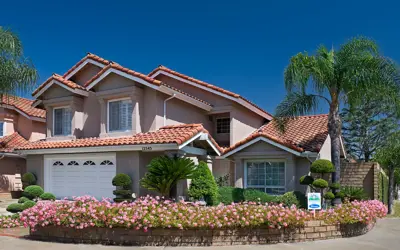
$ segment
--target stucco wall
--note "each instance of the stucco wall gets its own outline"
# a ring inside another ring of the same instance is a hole
[[[5,123],[4,128],[5,128],[4,135],[9,135],[15,132],[16,130],[16,128],[15,128],[18,118],[19,114],[14,111],[6,108],[0,107],[0,122],[4,122]]]
[[[60,98],[64,97],[73,96],[74,94],[68,90],[56,84],[53,84],[52,86],[45,91],[42,95],[43,100],[50,100],[56,98]]]
[[[26,172],[26,163],[25,159],[21,158],[11,157],[6,157],[0,160],[0,192],[4,192],[15,191],[17,186],[15,185],[16,181],[16,174],[20,174],[21,177],[23,175],[22,174]],[[18,181],[20,182],[20,178]]]
[[[230,141],[231,145],[232,145],[239,141],[244,139],[257,129],[261,127],[264,123],[264,119],[252,112],[242,107],[235,105],[231,112],[231,134]]]
[[[28,155],[26,159],[26,170],[27,172],[31,172],[35,174],[37,178],[37,185],[44,187],[44,156],[42,155]]]
[[[96,74],[101,70],[101,68],[92,64],[87,64],[78,72],[72,77],[71,76],[71,80],[83,86],[88,80],[89,80]]]
[[[132,86],[136,84],[135,81],[129,79],[119,75],[112,73],[111,73],[99,82],[98,82],[94,88],[97,91],[103,91],[110,90]]]
[[[326,159],[330,161],[331,161],[331,140],[329,135],[328,135],[326,140],[322,146],[320,151],[319,154],[319,159]]]
[[[20,134],[22,136],[26,139],[30,141],[35,141],[46,138],[46,123],[31,120],[19,114],[18,119],[16,125],[16,129]]]

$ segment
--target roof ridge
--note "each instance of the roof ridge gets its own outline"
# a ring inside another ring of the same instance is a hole
[[[204,126],[200,123],[192,123],[190,124],[180,124],[172,125],[168,125],[161,127],[160,128],[160,129],[164,129],[179,128],[196,127],[202,127]]]

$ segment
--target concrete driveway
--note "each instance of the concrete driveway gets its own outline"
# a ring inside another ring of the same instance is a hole
[[[285,250],[285,249],[290,250],[300,249],[309,250],[322,250],[326,249],[345,250],[352,250],[356,249],[361,250],[399,249],[400,243],[400,219],[392,219],[388,218],[379,221],[373,230],[367,234],[360,237],[311,242],[290,244],[282,244],[255,246],[209,247],[126,247],[110,246],[92,245],[70,244],[53,243],[32,241],[10,237],[0,237],[0,250],[7,249],[20,250],[24,250],[28,249],[33,250],[48,250],[52,249],[63,250],[105,250],[138,249],[147,249],[152,250],[168,248],[169,249],[205,249],[212,250],[216,249],[223,250],[239,249],[246,250],[256,250],[260,249],[272,250],[276,249]]]

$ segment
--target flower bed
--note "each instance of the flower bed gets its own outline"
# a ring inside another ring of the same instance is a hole
[[[80,229],[91,227],[123,228],[147,231],[151,228],[203,229],[237,228],[266,226],[270,228],[299,228],[304,226],[305,222],[317,219],[324,221],[329,224],[343,224],[368,223],[386,215],[388,209],[380,201],[366,201],[349,203],[333,209],[317,212],[315,216],[309,211],[292,207],[284,207],[280,205],[270,205],[251,203],[241,204],[223,205],[212,207],[205,207],[194,204],[176,203],[171,201],[148,197],[140,199],[132,203],[111,203],[107,201],[98,201],[90,197],[78,197],[75,201],[39,202],[36,206],[22,212],[20,218],[25,227],[29,226],[32,230],[51,225]]]

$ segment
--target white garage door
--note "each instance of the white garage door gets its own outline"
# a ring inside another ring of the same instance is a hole
[[[114,196],[112,193],[115,188],[112,184],[112,180],[116,173],[116,166],[115,157],[110,156],[94,157],[84,157],[80,156],[74,157],[69,156],[66,160],[60,157],[47,159],[47,176],[45,184],[45,189],[50,192],[56,195],[57,198],[61,199],[65,197],[80,196],[89,195],[101,199],[104,197],[112,198]]]

